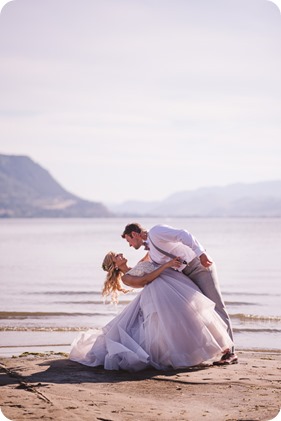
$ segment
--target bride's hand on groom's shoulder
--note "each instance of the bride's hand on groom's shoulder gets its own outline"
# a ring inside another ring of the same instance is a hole
[[[199,258],[202,265],[207,268],[208,267],[212,265],[213,263],[213,262],[209,256],[205,253],[204,253],[200,255]]]

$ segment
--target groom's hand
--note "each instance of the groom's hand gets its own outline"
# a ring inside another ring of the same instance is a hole
[[[199,258],[202,265],[207,268],[212,265],[213,261],[207,256],[208,255],[204,253],[200,255]]]

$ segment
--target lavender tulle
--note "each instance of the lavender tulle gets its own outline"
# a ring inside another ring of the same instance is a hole
[[[181,273],[167,268],[158,278],[143,288],[133,301],[117,316],[102,329],[102,333],[98,337],[90,330],[79,335],[73,342],[69,357],[72,360],[88,366],[103,366],[108,370],[116,370],[139,371],[149,367],[153,367],[159,370],[184,368],[219,359],[226,349],[231,348],[233,344],[228,334],[226,325],[215,311],[213,302],[203,295],[190,279]],[[155,269],[150,262],[142,262],[130,271],[132,275],[139,275],[150,270]]]

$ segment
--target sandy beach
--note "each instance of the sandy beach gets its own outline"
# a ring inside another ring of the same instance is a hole
[[[220,367],[216,366],[198,367],[183,370],[159,372],[153,369],[135,373],[116,371],[106,371],[102,368],[90,368],[68,360],[67,355],[47,353],[35,355],[29,354],[13,358],[0,358],[1,372],[0,382],[1,386],[0,405],[3,415],[12,421],[27,420],[92,420],[115,421],[138,420],[181,420],[196,421],[200,420],[213,421],[268,421],[277,417],[281,407],[281,353],[274,351],[244,351],[238,351],[239,364]]]

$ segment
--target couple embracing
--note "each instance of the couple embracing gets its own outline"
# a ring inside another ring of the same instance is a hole
[[[105,256],[102,267],[107,273],[102,295],[111,295],[113,301],[117,301],[118,293],[128,291],[124,286],[132,288],[142,288],[139,294],[126,306],[124,310],[104,327],[97,339],[91,330],[79,335],[73,343],[69,358],[88,366],[102,366],[109,370],[139,371],[149,367],[164,370],[172,368],[177,369],[198,365],[203,363],[220,365],[233,364],[238,362],[234,349],[233,337],[230,319],[225,307],[220,290],[215,265],[196,238],[186,230],[178,229],[165,225],[156,225],[148,231],[135,222],[126,226],[122,236],[135,250],[143,246],[148,251],[141,261],[134,267],[130,269],[126,258],[121,254],[110,252]]]

